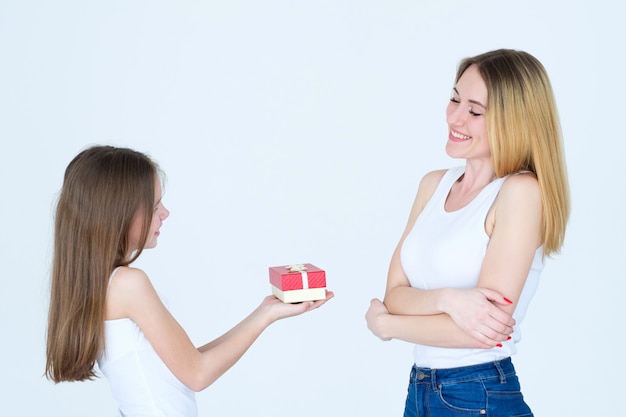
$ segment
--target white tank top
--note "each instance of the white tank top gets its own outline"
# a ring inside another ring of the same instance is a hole
[[[99,368],[109,381],[113,396],[119,402],[119,417],[197,417],[198,413],[194,392],[177,379],[157,354],[137,324],[129,318],[105,321],[105,350],[97,362]]]
[[[401,250],[401,263],[412,287],[426,290],[449,287],[460,288],[471,288],[477,285],[489,238],[485,230],[486,217],[506,177],[496,179],[483,188],[479,194],[468,204],[459,210],[448,212],[444,209],[445,202],[452,186],[465,171],[465,166],[451,168],[445,173],[431,198],[418,217],[412,229],[404,240]],[[521,338],[520,324],[524,317],[531,299],[535,292],[543,266],[542,246],[535,253],[531,268],[514,314],[516,324],[511,340],[502,343],[503,348],[479,349],[441,348],[416,344],[414,348],[414,361],[417,366],[433,368],[448,368],[472,365],[503,359],[512,355],[517,351],[515,345]]]

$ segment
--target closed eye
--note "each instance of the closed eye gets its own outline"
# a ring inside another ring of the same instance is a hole
[[[482,113],[478,113],[474,111],[472,107],[471,106],[468,110],[468,111],[472,116],[477,117],[481,116],[484,114]],[[450,102],[452,102],[456,104],[460,104],[462,102],[458,99],[453,97],[451,99],[450,97]]]

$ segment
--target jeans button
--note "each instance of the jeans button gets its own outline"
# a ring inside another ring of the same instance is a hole
[[[426,377],[425,376],[424,372],[420,371],[418,371],[416,375],[416,379],[421,381],[422,380]]]

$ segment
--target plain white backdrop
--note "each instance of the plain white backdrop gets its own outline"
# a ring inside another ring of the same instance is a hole
[[[445,156],[446,127],[444,113],[458,62],[464,57],[500,47],[527,50],[543,62],[551,76],[561,117],[572,192],[573,212],[562,254],[549,261],[524,325],[524,336],[515,359],[527,400],[538,416],[626,416],[623,350],[626,230],[623,212],[624,111],[623,40],[626,35],[615,1],[555,2],[342,0],[292,1],[85,1],[2,0],[0,7],[0,178],[2,184],[0,250],[0,416],[111,417],[116,411],[106,380],[56,385],[43,378],[53,210],[65,166],[77,152],[94,143],[127,146],[150,154],[168,174],[164,202],[171,211],[156,249],[144,253],[138,264],[148,272],[158,290],[166,296],[173,312],[197,345],[212,340],[244,317],[269,293],[268,266],[309,261],[325,269],[336,298],[318,311],[274,324],[226,375],[197,396],[201,416],[397,416],[402,414],[412,347],[401,341],[382,342],[369,333],[363,317],[371,298],[383,296],[388,262],[405,224],[420,178],[429,170],[461,164]]]

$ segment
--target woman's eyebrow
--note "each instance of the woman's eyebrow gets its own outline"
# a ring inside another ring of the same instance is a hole
[[[482,104],[481,102],[476,100],[471,100],[471,99],[467,101],[469,102],[480,106],[484,109],[487,109],[486,105]],[[453,92],[454,90],[455,94],[461,96],[456,88],[457,87],[453,87]]]
[[[484,109],[488,108],[485,106],[487,105],[485,105],[480,102],[476,100],[468,100],[470,103],[478,105]]]

